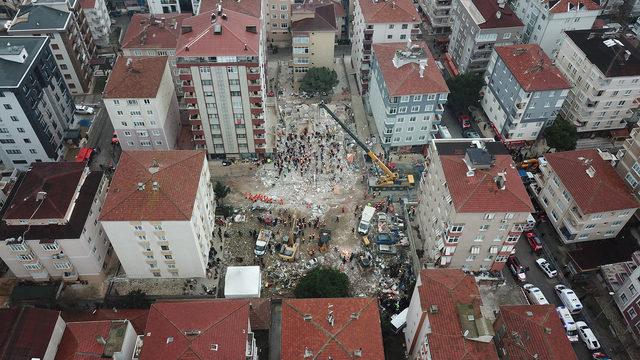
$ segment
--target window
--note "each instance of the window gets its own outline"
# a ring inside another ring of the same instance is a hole
[[[173,255],[164,255],[165,259],[169,260],[173,259],[172,256]]]
[[[12,245],[8,245],[10,250],[16,252],[22,251],[26,251],[27,248],[26,248],[25,244],[10,244]]]
[[[134,230],[138,231],[142,231],[143,229],[144,228],[140,225],[135,225],[134,228]]]
[[[406,35],[405,34],[401,34],[403,35],[400,35],[400,40],[405,40],[406,39]]]
[[[408,24],[402,24],[401,28],[404,29],[408,29]]]
[[[398,113],[406,113],[407,111],[407,107],[405,106],[400,107],[398,109]]]
[[[146,235],[137,235],[137,239],[140,241],[145,241],[147,240]]]
[[[158,231],[162,231],[163,229],[161,225],[154,225],[154,230]]]
[[[637,313],[635,309],[634,308],[630,308],[627,312],[628,316],[629,314],[630,319],[635,319],[633,318],[637,317]]]
[[[498,252],[499,247],[497,246],[491,246],[489,249],[489,253],[492,254],[497,254]]]
[[[150,104],[150,99],[145,99],[143,100],[144,104]]]
[[[162,245],[161,248],[162,251],[168,251],[170,250],[168,245]]]
[[[632,188],[634,188],[637,186],[638,182],[631,172],[628,172],[626,176],[625,175],[625,179]]]
[[[552,216],[555,221],[558,221],[558,216],[556,212],[554,211],[556,210],[552,210],[551,213]]]
[[[71,264],[68,262],[64,262],[60,263],[54,263],[54,267],[59,270],[62,270],[71,269]]]
[[[389,24],[388,29],[394,29],[395,25],[393,24]]]
[[[25,264],[23,265],[26,270],[39,270],[41,269],[41,265],[39,264]]]
[[[412,106],[411,108],[411,112],[416,112],[420,111],[420,106]]]
[[[624,305],[625,304],[628,302],[628,298],[627,298],[626,294],[622,293],[620,296],[620,298]]]
[[[487,231],[489,229],[490,225],[486,224],[482,225],[481,225],[479,229],[479,231]]]
[[[17,128],[17,131],[20,133],[25,133],[25,132],[24,128]]]
[[[484,219],[487,220],[493,220],[495,217],[495,213],[485,213],[484,215]]]
[[[427,100],[431,101],[436,100],[436,94],[428,94],[427,96]]]
[[[466,259],[467,262],[475,261],[476,257],[476,255],[469,255]]]
[[[421,95],[415,95],[413,96],[413,100],[414,102],[421,101],[422,101],[422,97],[424,96]]]
[[[33,256],[28,254],[17,255],[17,259],[21,261],[28,261],[33,260]]]
[[[59,249],[58,245],[54,243],[50,243],[52,244],[42,244],[41,247],[44,251],[55,251]]]
[[[288,5],[284,4],[281,4],[280,7],[280,11],[287,11],[288,9]]]
[[[12,121],[16,122],[20,120],[15,116],[10,116],[11,121]]]
[[[123,132],[125,136],[131,136],[131,132],[129,131],[125,131]]]
[[[22,153],[21,150],[13,149],[7,149],[6,152],[8,154],[17,155]]]
[[[631,295],[635,295],[637,291],[638,290],[636,290],[634,285],[630,285],[629,288],[629,292],[630,290]]]
[[[459,233],[463,231],[464,225],[452,225],[449,230],[451,232],[455,233]]]
[[[480,252],[480,246],[472,246],[470,250],[471,254],[479,254]]]
[[[12,109],[11,105],[7,104],[5,104],[3,105],[5,109],[9,110]]]
[[[400,101],[401,102],[409,102],[410,100],[410,96],[401,96]]]
[[[594,224],[587,224],[585,227],[585,229],[592,229],[596,227],[596,225]]]
[[[484,239],[484,235],[477,235],[474,240],[474,242],[482,242]]]
[[[514,247],[514,245],[504,245],[506,246],[502,246],[501,250],[499,251],[503,253],[508,252],[510,253],[513,249]]]
[[[134,99],[129,99],[131,100],[127,100],[127,104],[130,105],[137,105],[138,103],[138,101]]]
[[[460,238],[460,236],[448,236],[446,241],[448,242],[446,243],[458,243],[458,242]]]
[[[392,39],[393,37],[393,35],[387,35],[387,39]]]
[[[0,143],[3,144],[14,144],[15,142],[15,140],[11,139],[0,139]]]
[[[510,33],[506,33],[503,35],[503,39],[510,39],[512,34]]]

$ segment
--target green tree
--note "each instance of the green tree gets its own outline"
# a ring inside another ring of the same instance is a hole
[[[544,130],[544,137],[549,148],[554,148],[558,151],[569,151],[575,149],[577,141],[577,131],[574,125],[560,116],[558,116],[553,124]]]
[[[230,188],[219,181],[217,181],[214,186],[213,190],[216,198],[216,201],[219,205],[222,204],[224,198],[231,192]]]
[[[315,67],[309,69],[301,81],[300,86],[300,90],[309,93],[324,92],[329,93],[332,89],[335,86],[339,83],[336,72],[326,67],[317,68]]]
[[[146,293],[139,289],[133,290],[128,293],[124,299],[121,306],[125,308],[136,309],[146,309],[150,307],[150,301],[147,297]]]
[[[476,105],[480,99],[480,89],[484,86],[484,82],[480,74],[470,72],[461,74],[453,78],[448,79],[447,82],[450,92],[447,102],[450,105],[457,111],[461,111],[467,109],[469,106]]]
[[[337,269],[329,268],[316,268],[311,270],[303,277],[300,280],[295,288],[294,293],[297,298],[321,298],[348,297],[350,284],[347,275]]]

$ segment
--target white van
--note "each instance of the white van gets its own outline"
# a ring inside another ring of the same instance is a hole
[[[527,296],[532,304],[539,305],[546,305],[550,303],[548,301],[540,289],[532,284],[524,284],[523,287]]]
[[[569,311],[572,314],[579,314],[582,310],[583,306],[574,291],[570,289],[563,285],[559,284],[554,287],[555,290],[558,296],[564,305]]]
[[[556,310],[563,325],[565,329],[568,340],[572,342],[576,342],[579,341],[579,338],[577,330],[577,326],[571,314],[567,308],[563,306],[558,306]]]

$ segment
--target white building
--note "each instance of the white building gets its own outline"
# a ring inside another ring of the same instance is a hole
[[[100,217],[100,221],[111,242],[123,268],[129,278],[176,277],[184,278],[205,277],[207,272],[209,252],[213,244],[214,216],[215,206],[213,188],[210,181],[210,174],[205,152],[199,151],[129,151],[122,154]]]
[[[533,210],[533,206],[518,174],[510,154],[503,144],[492,139],[436,139],[431,142],[420,184],[417,214],[420,234],[425,243],[415,245],[424,250],[424,260],[427,265],[460,268],[469,271],[500,271],[513,250]]]
[[[91,172],[84,162],[63,162],[59,163],[34,163],[18,182],[8,201],[9,204],[0,224],[0,256],[16,277],[26,280],[41,281],[60,279],[67,281],[95,278],[101,274],[109,246],[109,242],[97,219],[105,198],[108,181],[102,172]]]
[[[94,42],[100,46],[109,46],[109,37],[111,26],[111,21],[105,0],[81,0],[80,3],[86,17]]]
[[[452,2],[451,0],[419,0],[418,3],[421,10],[427,17],[428,21],[425,22],[425,26],[428,26],[431,34],[445,34],[450,33],[452,24],[451,10]]]
[[[545,154],[545,162],[540,167],[540,173],[535,175],[538,187],[536,197],[545,210],[551,223],[558,233],[561,240],[564,244],[614,238],[640,206],[634,197],[633,192],[618,175],[612,165],[601,157],[597,150],[589,149]]]
[[[126,57],[122,56],[117,59],[103,93],[103,101],[123,150],[169,150],[175,148],[180,127],[178,104],[171,72],[167,57]]]
[[[624,34],[606,29],[580,30],[566,32],[556,60],[556,66],[562,71],[573,87],[565,101],[561,112],[565,119],[573,123],[579,132],[591,132],[624,128],[628,123],[624,120],[633,116],[633,110],[638,108],[637,98],[640,93],[640,52],[635,44],[628,40]]]
[[[561,43],[563,32],[571,30],[582,30],[591,29],[596,18],[600,13],[600,6],[595,2],[591,0],[566,0],[544,1],[515,0],[511,2],[512,9],[525,25],[522,39],[523,43],[532,43],[539,44],[540,46],[550,58],[555,58]]]
[[[176,13],[181,13],[180,2],[177,0],[148,0],[147,5],[149,9],[150,14],[158,15]],[[195,11],[197,9],[192,9]]]
[[[351,54],[352,64],[355,70],[360,93],[368,93],[369,84],[372,44],[406,42],[416,37],[420,32],[419,27],[422,21],[413,3],[409,0],[387,1],[355,0],[351,36],[352,43]]]

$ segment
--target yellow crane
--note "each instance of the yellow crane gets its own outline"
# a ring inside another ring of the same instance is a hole
[[[369,184],[376,190],[390,189],[394,190],[414,187],[415,182],[412,174],[405,177],[401,177],[395,172],[388,168],[385,163],[378,158],[376,154],[351,131],[322,101],[319,106],[327,112],[342,128],[366,153],[372,161],[375,164],[383,171],[383,175],[378,177],[375,185]]]

